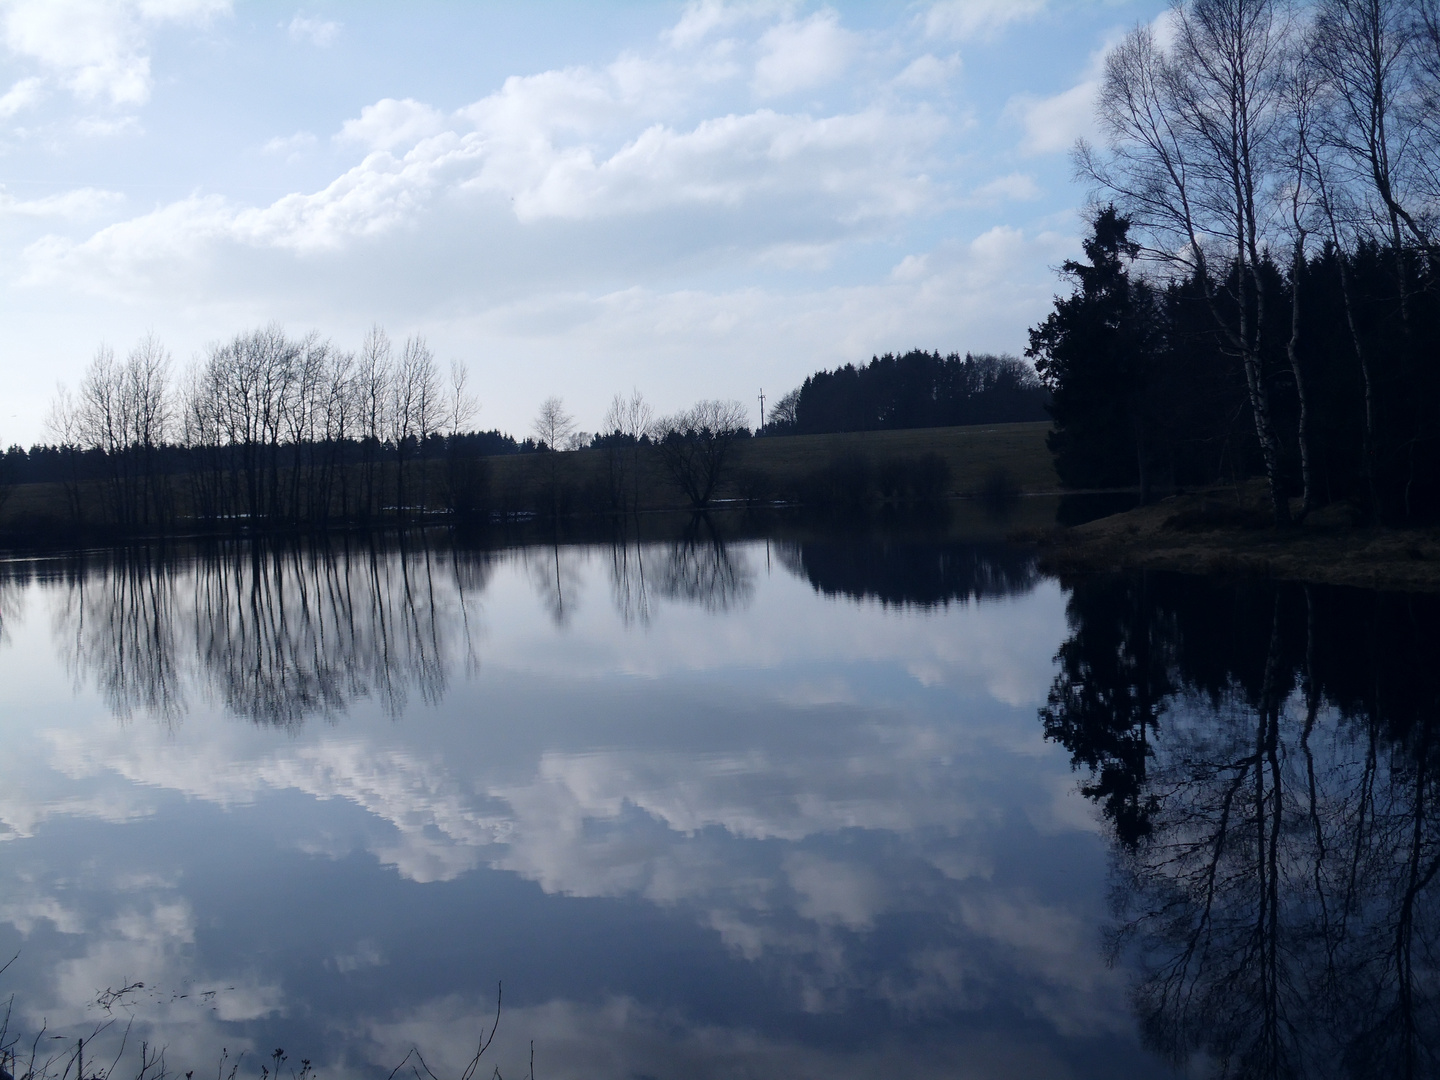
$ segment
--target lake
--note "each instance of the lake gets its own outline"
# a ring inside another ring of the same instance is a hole
[[[458,1077],[500,1015],[478,1074],[539,1077],[860,1077],[1435,1076],[1440,982],[1440,608],[1433,598],[1159,574],[1050,578],[998,532],[940,524],[854,529],[694,522],[640,539],[485,546],[428,538],[138,548],[0,563],[0,961],[14,1049],[71,1069],[78,1037],[90,1038],[84,1071],[134,1077],[141,1054],[163,1046],[167,1068],[250,1076],[311,1062],[322,1076],[386,1077],[416,1046],[437,1077]]]

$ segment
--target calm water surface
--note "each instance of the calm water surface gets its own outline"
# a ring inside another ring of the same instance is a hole
[[[170,1064],[203,1069],[244,1049],[248,1076],[276,1046],[332,1075],[384,1076],[417,1044],[438,1075],[459,1075],[504,986],[499,1033],[484,1059],[507,1076],[551,1077],[843,1077],[1426,1076],[1436,1074],[1440,766],[1436,605],[1427,599],[1163,576],[1046,579],[1027,553],[995,543],[881,534],[723,541],[699,526],[667,542],[464,549],[443,542],[134,551],[0,566],[0,960],[20,954],[0,983],[14,998],[11,1033],[79,1036],[108,1021],[166,1049]]]

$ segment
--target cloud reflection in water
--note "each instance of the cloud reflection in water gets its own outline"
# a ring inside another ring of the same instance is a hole
[[[443,1057],[466,1042],[495,977],[507,979],[507,1033],[534,1035],[554,1075],[694,1074],[847,1075],[863,1065],[947,1076],[960,1060],[998,1076],[1022,1063],[1085,1062],[1101,1045],[1114,1061],[1137,1055],[1121,974],[1106,968],[1093,932],[1103,908],[1101,838],[1076,806],[1064,754],[1046,747],[1034,719],[1064,627],[1062,594],[1025,563],[997,565],[954,545],[915,548],[903,558],[936,561],[906,576],[887,563],[795,545],[767,562],[763,544],[733,545],[700,530],[669,544],[486,551],[416,547],[235,548],[175,560],[137,556],[44,572],[19,583],[50,618],[56,660],[16,674],[28,700],[77,699],[30,730],[7,724],[29,768],[6,777],[4,918],[26,949],[25,1008],[79,1022],[87,983],[130,978],[237,986],[226,1012],[202,1013],[181,1040],[174,1010],[142,1013],[154,1033],[183,1048],[287,1040],[317,1060],[385,1065],[413,1038]]]

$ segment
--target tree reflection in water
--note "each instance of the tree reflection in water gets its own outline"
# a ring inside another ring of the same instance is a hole
[[[30,579],[29,568],[24,564],[0,565],[0,645],[8,643],[11,627],[18,623],[23,604],[23,589]]]
[[[857,537],[783,543],[776,550],[781,563],[823,595],[878,600],[886,606],[945,607],[952,603],[997,599],[1030,591],[1040,579],[1033,552],[999,543],[905,541]]]
[[[1087,777],[1081,789],[1101,807],[1114,837],[1114,953],[1136,964],[1134,1003],[1149,1041],[1176,1062],[1208,1058],[1220,1074],[1238,1076],[1430,1076],[1440,1063],[1440,1006],[1437,800],[1440,606],[1434,599],[1290,585],[1217,585],[1199,577],[1092,577],[1076,583],[1069,606],[1070,635],[1057,656],[1060,670],[1041,715],[1047,736],[1064,744]]]
[[[78,682],[93,679],[111,710],[123,717],[140,712],[174,721],[186,712],[188,687],[257,723],[287,727],[313,716],[337,716],[359,699],[376,698],[390,715],[400,715],[413,691],[432,704],[440,699],[457,660],[472,668],[477,663],[470,607],[488,578],[490,556],[482,552],[439,551],[426,545],[357,545],[341,540],[334,543],[238,543],[217,545],[183,556],[142,548],[79,557],[65,569],[65,588],[55,613],[55,631],[68,667]]]
[[[679,538],[664,547],[656,571],[656,589],[666,598],[693,603],[710,612],[719,612],[746,606],[754,596],[755,574],[745,553],[727,544],[708,515],[697,514],[690,521]]]
[[[234,542],[186,552],[142,547],[81,555],[62,565],[54,620],[61,654],[76,684],[93,683],[116,716],[149,715],[174,724],[202,699],[258,723],[289,727],[316,716],[336,718],[360,700],[375,699],[390,716],[400,716],[414,695],[427,704],[439,703],[457,672],[472,675],[479,667],[480,612],[477,602],[498,562],[517,559],[526,567],[542,607],[556,624],[564,627],[577,610],[583,566],[592,549],[558,544],[500,551],[408,542],[368,543],[342,537],[332,542]],[[744,553],[725,543],[707,522],[697,519],[673,543],[645,545],[618,539],[610,549],[614,602],[624,624],[650,621],[653,596],[721,612],[747,604],[755,591],[754,571]],[[12,564],[0,578],[0,634],[31,573]]]

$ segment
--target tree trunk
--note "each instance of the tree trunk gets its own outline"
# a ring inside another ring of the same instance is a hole
[[[1315,505],[1312,470],[1307,389],[1298,351],[1301,328],[1301,278],[1305,269],[1304,238],[1303,233],[1296,241],[1294,250],[1292,276],[1291,331],[1287,346],[1287,355],[1295,381],[1298,404],[1298,437],[1302,482],[1302,519]]]

